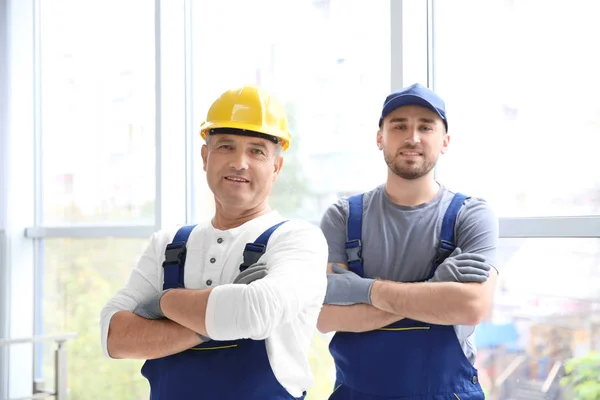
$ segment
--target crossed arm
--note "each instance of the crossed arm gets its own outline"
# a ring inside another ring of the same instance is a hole
[[[408,283],[381,281],[377,281],[373,284],[371,298],[373,306],[384,311],[409,318],[430,323],[444,325],[476,325],[484,319],[491,307],[496,284],[497,272],[492,267],[488,280],[483,283],[437,282]]]
[[[180,352],[202,342],[198,334],[217,340],[232,340],[246,338],[260,340],[269,337],[273,331],[283,324],[297,321],[298,315],[309,307],[318,307],[322,302],[326,287],[325,270],[328,244],[315,228],[305,229],[283,230],[279,235],[261,261],[267,262],[269,272],[266,277],[248,284],[226,284],[210,289],[175,289],[164,293],[159,302],[164,319],[145,319],[133,313],[137,305],[161,292],[159,285],[161,254],[164,248],[163,243],[152,243],[142,256],[127,285],[103,308],[101,321],[103,346],[106,355],[113,358],[128,358],[149,359],[162,357]]]
[[[369,304],[357,304],[349,306],[329,305],[324,305],[319,316],[317,327],[321,333],[326,333],[335,331],[348,332],[365,332],[378,329],[398,321],[402,319],[403,317],[381,310]]]
[[[475,325],[482,321],[491,308],[497,277],[497,271],[492,267],[488,280],[483,283],[435,282],[404,283],[376,280],[371,289],[371,304],[357,304],[348,306],[324,305],[318,320],[318,330],[323,333],[334,331],[363,332],[378,329],[405,318],[431,323],[445,325]]]
[[[143,318],[133,313],[137,305],[160,292],[159,280],[160,268],[159,262],[169,237],[165,234],[154,233],[147,247],[139,259],[136,267],[132,272],[126,285],[110,299],[101,311],[100,321],[102,346],[105,356],[113,358],[142,359],[153,359],[163,357],[183,351],[200,343],[200,339],[196,332],[169,319],[159,319],[155,320]]]
[[[482,321],[491,308],[497,280],[497,270],[491,267],[487,281],[480,283],[445,282],[446,278],[438,282],[405,283],[376,280],[370,288],[370,304],[359,304],[342,306],[324,304],[318,322],[318,330],[324,333],[334,331],[363,332],[378,329],[405,318],[442,325],[475,325]],[[484,257],[488,264],[494,266],[498,235],[498,221],[490,207],[483,201],[477,200],[465,205],[457,221],[457,234],[458,244],[464,252],[474,253]],[[341,259],[345,256],[346,216],[347,212],[341,202],[329,208],[321,221],[321,227],[329,242],[330,252],[334,258]],[[348,270],[346,265],[337,264]]]
[[[168,319],[154,320],[145,319],[128,311],[118,311],[111,318],[108,332],[106,354],[113,358],[136,359],[152,359],[164,357],[178,353],[201,343],[199,336],[194,331]]]

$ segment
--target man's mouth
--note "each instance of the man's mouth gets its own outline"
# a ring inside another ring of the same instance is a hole
[[[422,154],[420,152],[412,151],[401,151],[400,154],[406,156],[421,156]]]
[[[250,182],[246,179],[242,177],[238,176],[226,176],[224,179],[231,181],[238,182],[247,183]]]

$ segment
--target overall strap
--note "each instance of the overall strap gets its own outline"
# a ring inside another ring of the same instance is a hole
[[[351,271],[362,277],[364,276],[362,253],[362,228],[363,206],[363,194],[358,194],[348,197],[349,211],[347,226],[347,240],[345,244],[348,266]]]
[[[164,272],[164,277],[163,290],[174,288],[184,288],[184,273],[186,254],[186,243],[192,231],[196,225],[188,225],[180,228],[175,235],[171,243],[166,246],[165,255],[165,260],[162,265]]]
[[[440,242],[428,279],[431,279],[435,273],[436,268],[456,249],[455,232],[455,226],[457,217],[460,210],[468,196],[461,193],[456,193],[447,209],[443,218],[440,236]]]
[[[252,265],[258,262],[261,256],[265,253],[267,244],[270,237],[273,232],[280,226],[287,221],[283,221],[272,226],[262,233],[254,242],[246,244],[244,249],[243,256],[243,261],[239,268],[240,272],[244,271],[246,269]]]

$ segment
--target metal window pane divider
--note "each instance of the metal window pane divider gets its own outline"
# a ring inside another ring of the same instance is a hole
[[[600,238],[600,215],[589,215],[587,216],[540,217],[499,217],[500,238]],[[25,237],[32,239],[61,238],[148,238],[161,227],[154,225],[110,225],[104,226],[88,226],[54,227],[50,226],[30,227],[25,230]],[[312,223],[318,225],[319,221],[313,219]]]
[[[60,238],[148,238],[160,228],[157,225],[101,225],[79,226],[46,226],[30,227],[25,229],[24,234],[26,238],[35,239]]]

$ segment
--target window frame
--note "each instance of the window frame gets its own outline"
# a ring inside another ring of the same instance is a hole
[[[0,27],[0,59],[2,63],[0,71],[0,98],[7,100],[0,102],[0,158],[1,167],[0,216],[0,230],[4,232],[0,239],[3,250],[0,254],[0,308],[0,336],[11,338],[27,337],[33,335],[34,263],[34,242],[23,237],[24,227],[34,224],[34,188],[32,184],[34,173],[34,129],[34,75],[35,55],[32,47],[35,40],[35,8],[33,2],[13,0],[0,0],[0,14],[4,20]],[[31,393],[33,369],[33,346],[25,344],[0,348],[0,397],[5,398],[23,397]]]
[[[551,216],[529,217],[499,217],[499,238],[600,238],[600,215],[587,215],[585,216]],[[435,85],[434,66],[435,62],[434,55],[435,42],[434,27],[434,16],[436,8],[436,0],[427,0],[427,18],[428,40],[427,46],[428,63],[427,65],[428,87],[435,91]],[[436,167],[437,171],[443,167]]]
[[[191,0],[155,0],[155,127],[155,221],[154,225],[132,224],[86,224],[65,226],[47,225],[43,224],[42,181],[42,138],[40,36],[40,0],[25,2],[14,0],[0,0],[1,15],[6,21],[0,30],[0,54],[6,63],[0,71],[0,83],[10,82],[10,85],[0,84],[0,96],[9,100],[0,105],[0,116],[18,116],[11,119],[3,118],[0,123],[0,163],[2,167],[0,175],[0,279],[0,337],[17,338],[33,336],[41,331],[41,281],[43,273],[43,240],[47,238],[148,238],[155,230],[187,221],[187,211],[191,153],[188,149],[190,140],[191,118],[187,85],[191,75],[190,64],[185,51],[189,43],[190,20],[186,18]],[[32,381],[41,374],[40,347],[34,348],[33,344],[22,344],[0,349],[0,399],[32,396]],[[34,182],[30,186],[21,182]]]
[[[193,69],[191,52],[192,44],[191,0],[155,0],[155,109],[156,113],[155,158],[155,221],[153,225],[125,224],[50,226],[43,224],[41,183],[41,123],[40,22],[39,17],[40,1],[0,0],[0,58],[7,66],[0,70],[0,96],[9,100],[0,106],[0,337],[26,337],[39,333],[41,314],[37,289],[42,278],[43,240],[47,238],[146,238],[161,228],[191,221],[193,176],[197,155],[193,153],[193,141],[198,139],[192,116],[194,94],[192,90]],[[391,45],[390,72],[391,91],[416,81],[435,89],[433,66],[435,0],[423,2],[402,2],[389,0]],[[600,215],[567,217],[551,216],[544,217],[499,218],[501,238],[600,238]],[[33,346],[24,344],[7,350],[0,348],[0,388],[6,388],[6,393],[0,392],[0,398],[30,396],[36,364]]]

